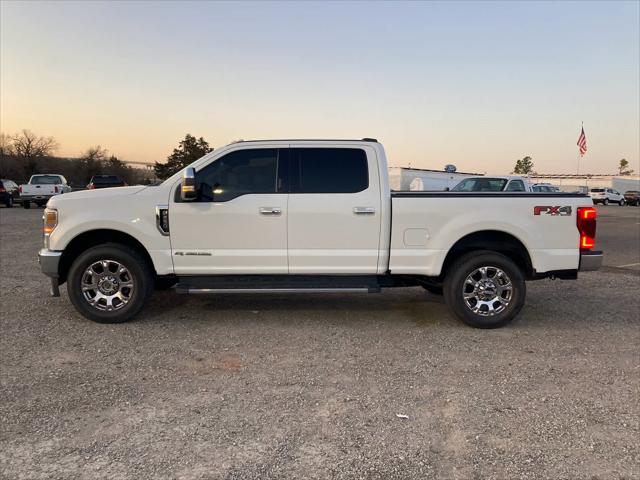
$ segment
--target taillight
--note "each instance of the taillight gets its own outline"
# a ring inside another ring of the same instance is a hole
[[[54,193],[58,193],[58,187],[56,186],[54,186]]]
[[[0,187],[0,193],[5,193],[6,191],[6,189],[2,187]]]
[[[19,188],[19,193],[22,194],[23,188],[22,190],[22,185],[20,185]]]
[[[577,210],[577,225],[580,235],[580,250],[590,250],[595,246],[596,228],[596,222],[597,212],[595,208],[589,207],[579,207]]]
[[[91,182],[88,186],[88,189],[95,189],[95,185],[92,183]]]

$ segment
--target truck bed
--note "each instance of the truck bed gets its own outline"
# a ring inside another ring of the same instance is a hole
[[[392,273],[438,276],[446,261],[446,256],[458,243],[470,238],[480,247],[512,241],[522,246],[529,255],[532,272],[541,273],[555,271],[578,270],[580,261],[579,246],[579,234],[576,217],[577,208],[593,206],[591,199],[587,195],[572,193],[493,192],[438,192],[405,191],[391,193],[392,213],[389,268]]]

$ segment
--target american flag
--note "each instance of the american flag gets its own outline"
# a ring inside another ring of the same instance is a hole
[[[587,151],[586,137],[585,134],[583,126],[580,135],[578,139],[577,144],[579,147],[580,155],[583,156]]]

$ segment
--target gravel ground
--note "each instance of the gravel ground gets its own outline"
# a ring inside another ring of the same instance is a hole
[[[640,478],[640,319],[640,275],[635,271],[608,267],[605,272],[582,274],[578,281],[529,282],[528,301],[519,319],[504,329],[485,331],[468,328],[451,317],[441,299],[416,288],[386,291],[378,295],[346,294],[235,296],[179,296],[170,292],[158,293],[136,321],[121,325],[98,325],[84,319],[74,312],[65,292],[57,299],[47,297],[48,285],[36,266],[41,210],[0,209],[1,298],[0,377],[0,477],[5,478],[240,478],[421,478],[522,478],[585,479]]]

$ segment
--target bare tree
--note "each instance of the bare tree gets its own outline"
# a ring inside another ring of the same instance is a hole
[[[43,137],[35,134],[28,130],[24,129],[22,132],[11,137],[12,145],[15,155],[27,159],[36,159],[52,155],[58,147],[56,140],[52,137]]]
[[[18,134],[11,136],[11,143],[12,153],[23,162],[25,174],[29,176],[37,172],[38,166],[38,160],[42,158],[51,156],[59,146],[53,137],[43,137],[35,134],[28,130],[24,129]]]
[[[8,155],[13,155],[13,145],[11,136],[0,132],[0,155],[4,157],[5,155],[10,156]]]

